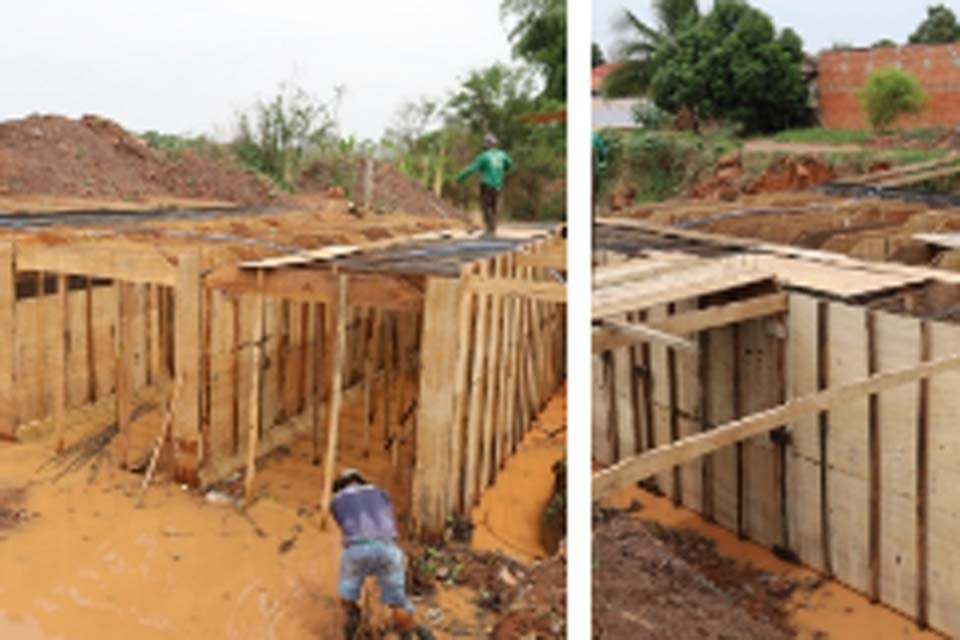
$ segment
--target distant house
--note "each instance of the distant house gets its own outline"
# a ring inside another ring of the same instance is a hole
[[[607,128],[618,128],[623,129],[642,128],[635,120],[634,112],[637,107],[648,100],[644,98],[603,98],[602,93],[603,82],[609,74],[619,66],[620,62],[612,62],[593,68],[591,83],[592,105],[592,120],[594,129]]]

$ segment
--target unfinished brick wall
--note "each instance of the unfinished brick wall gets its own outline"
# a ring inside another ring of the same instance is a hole
[[[819,83],[821,120],[824,127],[839,129],[863,129],[869,126],[866,114],[856,94],[872,72],[885,67],[899,67],[915,75],[920,81],[928,95],[928,100],[921,113],[898,120],[896,126],[906,128],[928,126],[954,127],[960,124],[960,45],[917,45],[913,46],[822,52],[819,61]]]

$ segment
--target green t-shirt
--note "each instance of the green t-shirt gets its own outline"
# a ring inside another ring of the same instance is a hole
[[[489,149],[480,153],[475,160],[456,177],[457,182],[461,182],[474,173],[479,171],[481,183],[488,185],[499,191],[503,190],[505,172],[512,167],[513,162],[507,153],[499,149]]]
[[[607,150],[605,142],[599,132],[593,132],[592,136],[592,140],[594,167],[594,173],[600,173],[606,168],[607,160]]]

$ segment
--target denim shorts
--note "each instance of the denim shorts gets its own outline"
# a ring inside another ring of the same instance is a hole
[[[370,541],[345,547],[342,551],[339,570],[338,593],[343,600],[354,602],[359,600],[364,580],[369,576],[375,576],[381,592],[381,602],[387,606],[400,607],[412,612],[414,607],[407,599],[405,593],[404,555],[401,549],[394,543],[379,541]]]

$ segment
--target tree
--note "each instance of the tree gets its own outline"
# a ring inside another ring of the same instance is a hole
[[[591,67],[594,68],[602,66],[607,62],[602,49],[598,43],[594,42],[593,41],[591,49]]]
[[[893,40],[889,38],[883,38],[871,44],[871,48],[880,48],[895,47],[899,45]]]
[[[543,96],[552,99],[565,101],[566,97],[567,17],[565,0],[501,0],[501,16],[504,21],[513,23],[509,30],[508,37],[512,45],[514,55],[537,68],[544,80]]]
[[[960,41],[960,27],[954,12],[943,4],[927,7],[927,17],[920,24],[909,39],[909,44],[931,44],[950,43]]]
[[[858,95],[866,110],[872,127],[877,130],[883,130],[892,124],[902,115],[919,112],[926,100],[926,96],[918,80],[911,73],[895,68],[885,68],[872,73]]]
[[[648,91],[655,71],[655,52],[660,46],[672,40],[681,29],[698,20],[700,16],[697,0],[653,0],[652,6],[656,21],[655,26],[648,25],[627,9],[615,20],[614,27],[622,35],[614,50],[614,59],[621,63],[604,79],[603,94],[613,97],[645,95]]]
[[[338,128],[338,111],[343,93],[342,86],[336,89],[332,100],[328,104],[318,100],[301,88],[288,83],[282,83],[273,98],[268,101],[258,100],[248,111],[238,114],[235,133],[231,147],[242,163],[266,175],[285,188],[292,189],[299,177],[306,154],[310,149],[327,149],[336,145],[339,137]]]
[[[711,12],[698,22],[689,24],[674,37],[659,45],[653,60],[656,71],[651,82],[655,102],[661,108],[672,112],[687,111],[693,118],[695,130],[703,119],[718,119],[740,124],[747,133],[770,132],[805,124],[809,121],[808,90],[802,76],[803,49],[800,37],[789,28],[777,34],[769,16],[739,0],[717,0]]]

